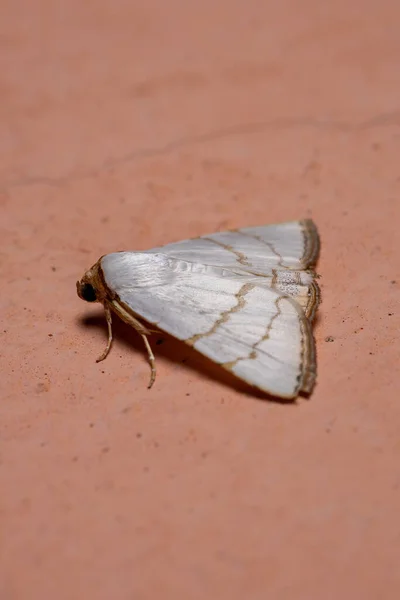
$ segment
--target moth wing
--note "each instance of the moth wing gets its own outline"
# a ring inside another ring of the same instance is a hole
[[[271,276],[274,269],[305,270],[312,269],[316,262],[319,252],[319,238],[317,230],[312,220],[305,220],[288,222],[274,225],[239,229],[232,231],[215,233],[197,238],[178,242],[150,250],[149,253],[162,253],[172,258],[243,271],[263,276]]]
[[[250,384],[272,395],[287,398],[294,398],[300,390],[310,392],[314,384],[315,374],[315,352],[311,326],[300,305],[277,290],[257,285],[259,278],[249,275],[232,276],[230,272],[218,267],[172,259],[162,254],[123,252],[107,255],[101,259],[101,266],[106,284],[116,296],[115,302],[120,302],[124,308],[192,346],[201,353]]]
[[[186,240],[146,251],[149,254],[161,253],[172,259],[212,266],[217,266],[232,272],[236,276],[246,274],[261,278],[258,285],[271,287],[282,293],[291,297],[299,303],[308,318],[312,320],[320,300],[319,288],[315,281],[314,266],[318,257],[320,244],[317,230],[312,220],[304,220],[211,234],[194,239]]]

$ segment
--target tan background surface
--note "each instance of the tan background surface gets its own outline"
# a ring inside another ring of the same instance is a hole
[[[399,4],[397,0],[344,1],[173,0],[64,2],[4,0],[0,10],[1,351],[1,434],[0,593],[2,600],[77,599],[194,600],[400,598],[400,410],[399,377],[400,67]],[[188,350],[170,339],[157,346],[158,378],[152,391],[147,391],[148,365],[139,339],[124,325],[116,326],[116,343],[106,363],[95,364],[107,336],[101,308],[85,304],[76,297],[75,282],[101,254],[120,249],[142,249],[221,229],[307,217],[315,219],[322,237],[320,271],[323,300],[316,329],[320,378],[313,397],[290,406],[259,400],[230,385]]]

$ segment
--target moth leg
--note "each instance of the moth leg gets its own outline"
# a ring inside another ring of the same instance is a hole
[[[113,338],[112,329],[112,320],[111,311],[108,305],[106,303],[104,306],[105,314],[107,322],[108,330],[108,340],[107,345],[105,349],[101,355],[96,359],[96,362],[100,362],[104,360],[108,355],[110,351],[112,343]]]
[[[156,376],[155,358],[152,351],[149,343],[147,337],[151,332],[139,322],[132,314],[128,312],[120,302],[116,300],[112,300],[112,306],[115,311],[122,320],[133,327],[141,336],[144,342],[146,348],[151,369],[151,374],[148,388],[151,388],[155,380]],[[111,332],[111,315],[110,313],[109,330]],[[104,354],[107,355],[107,348]],[[109,345],[111,345],[111,341],[109,339]]]
[[[146,335],[142,334],[140,334],[144,342],[148,355],[148,357],[151,369],[151,374],[149,383],[148,388],[149,389],[151,388],[154,382],[156,377],[156,373],[155,358],[152,351]]]

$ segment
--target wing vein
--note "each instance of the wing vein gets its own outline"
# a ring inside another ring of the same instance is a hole
[[[229,361],[225,363],[222,363],[222,367],[230,369],[234,366],[240,361],[249,359],[253,360],[257,358],[257,351],[262,353],[266,355],[273,360],[283,365],[283,362],[266,351],[258,348],[259,344],[269,339],[274,320],[281,315],[281,311],[279,306],[279,302],[285,297],[279,296],[274,303],[276,307],[277,311],[272,317],[270,321],[267,326],[266,330],[263,336],[256,342],[251,345],[251,350],[247,356],[239,357],[233,361]]]
[[[278,258],[278,262],[277,264],[282,267],[285,268],[282,261],[283,261],[283,257],[278,253],[271,242],[267,242],[260,237],[256,235],[250,234],[241,230],[238,230],[239,233],[250,238],[254,239],[258,241],[269,248],[270,251]]]
[[[221,325],[228,322],[231,315],[232,314],[239,311],[244,307],[246,302],[245,297],[248,292],[255,287],[253,284],[245,283],[239,290],[235,295],[237,302],[233,307],[221,313],[220,317],[215,321],[213,325],[208,331],[203,333],[195,334],[191,337],[184,341],[192,347],[199,339],[210,336],[215,333],[218,328]]]
[[[237,259],[237,261],[241,264],[245,266],[251,267],[252,266],[247,259],[246,255],[243,253],[239,251],[234,249],[231,245],[225,244],[219,241],[209,237],[203,237],[200,239],[203,239],[213,243],[236,255]]]

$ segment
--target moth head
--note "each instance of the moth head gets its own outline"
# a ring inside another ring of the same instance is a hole
[[[81,280],[76,282],[77,293],[80,298],[88,302],[103,302],[107,297],[107,292],[100,264],[101,259],[85,273]]]
[[[84,300],[88,302],[95,302],[98,300],[97,296],[96,291],[92,284],[85,282],[82,280],[77,282],[77,292],[79,297]]]

